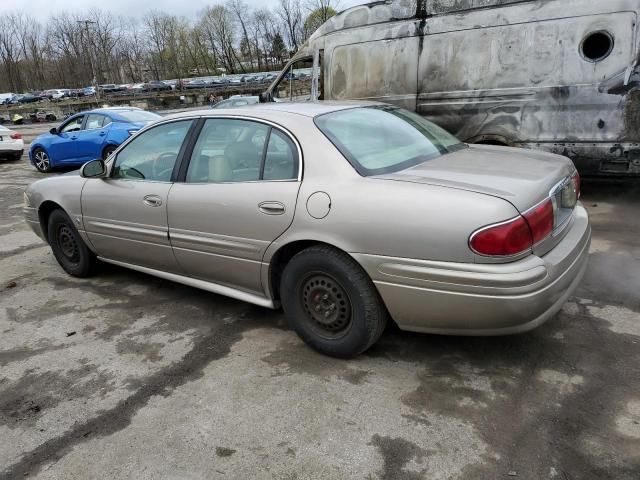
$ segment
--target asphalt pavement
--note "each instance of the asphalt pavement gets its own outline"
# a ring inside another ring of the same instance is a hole
[[[24,160],[0,163],[0,471],[0,478],[81,479],[95,478],[250,479],[586,479],[638,480],[640,470],[640,182],[583,182],[583,200],[591,215],[594,231],[589,270],[583,283],[561,312],[541,328],[523,335],[495,338],[465,338],[403,333],[390,326],[376,346],[357,359],[346,361],[321,356],[308,349],[286,325],[282,314],[117,267],[103,266],[95,277],[77,280],[63,273],[47,246],[27,228],[22,218],[22,192],[29,183],[43,177]]]

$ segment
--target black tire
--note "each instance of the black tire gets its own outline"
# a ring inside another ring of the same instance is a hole
[[[281,301],[289,324],[310,347],[326,355],[342,358],[349,358],[357,356],[373,345],[379,338],[385,328],[388,314],[380,296],[368,275],[349,255],[328,246],[315,246],[304,250],[293,257],[287,265],[283,273],[280,288]]]
[[[54,255],[58,262],[66,272],[73,276],[82,278],[90,276],[93,272],[97,261],[95,255],[86,245],[80,236],[72,221],[64,211],[58,209],[53,211],[50,215],[48,223],[48,240]]]
[[[37,170],[43,173],[49,173],[52,169],[50,159],[46,151],[41,148],[36,148],[33,153],[34,164]]]
[[[102,156],[103,160],[107,160],[107,159],[117,148],[116,146],[110,145],[109,145],[103,150],[103,154]]]

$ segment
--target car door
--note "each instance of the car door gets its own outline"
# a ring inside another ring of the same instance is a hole
[[[112,160],[107,178],[88,179],[82,191],[82,211],[85,230],[98,255],[108,259],[174,273],[181,273],[169,244],[167,218],[167,199],[173,184],[174,170],[184,150],[185,140],[192,125],[193,120],[177,120],[157,125],[137,135]]]
[[[263,293],[260,276],[263,255],[267,247],[289,227],[292,221],[300,182],[300,149],[291,136],[276,126],[251,120],[224,118],[210,118],[205,121],[190,158],[183,182],[176,183],[169,194],[168,216],[170,237],[176,259],[185,272],[193,277],[249,292]]]
[[[78,160],[85,161],[102,158],[102,152],[107,133],[105,126],[111,123],[110,119],[102,114],[91,113],[88,114],[82,130],[76,133],[76,147]]]
[[[74,161],[78,156],[77,143],[78,133],[81,129],[84,121],[85,115],[77,115],[69,119],[58,128],[58,133],[52,137],[48,149],[49,156],[57,162],[65,163]]]

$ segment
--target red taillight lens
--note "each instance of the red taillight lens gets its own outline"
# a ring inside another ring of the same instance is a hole
[[[22,135],[19,133],[12,133],[10,136],[10,138],[15,139],[13,140],[22,139]]]
[[[530,228],[533,239],[533,243],[536,244],[548,236],[553,231],[554,223],[554,215],[553,204],[550,198],[542,203],[525,213],[524,216]]]
[[[523,217],[519,216],[511,221],[487,227],[475,232],[471,237],[469,243],[473,251],[481,255],[496,256],[509,256],[521,253],[531,248],[533,241],[531,230],[529,226]]]

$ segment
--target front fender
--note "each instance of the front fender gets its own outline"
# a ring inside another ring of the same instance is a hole
[[[42,222],[42,215],[51,208],[52,204],[59,207],[64,210],[71,219],[85,242],[88,243],[82,221],[81,196],[82,189],[87,179],[83,178],[78,174],[72,173],[38,180],[27,187],[25,193],[28,200],[28,204],[36,211]],[[43,224],[43,229],[47,226]]]

